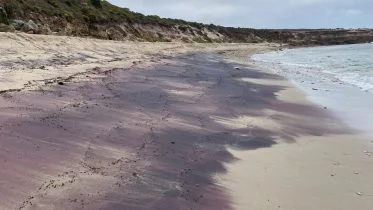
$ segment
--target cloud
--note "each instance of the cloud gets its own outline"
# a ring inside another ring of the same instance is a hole
[[[193,2],[177,2],[172,4],[172,6],[167,7],[159,6],[155,6],[144,11],[150,14],[153,10],[155,8],[163,14],[168,16],[177,17],[180,15],[186,15],[186,17],[197,20],[204,17],[211,17],[213,18],[225,16],[229,16],[234,13],[237,9],[235,6],[228,3],[214,4],[208,4],[208,2],[199,3]]]
[[[206,23],[211,23],[229,26],[249,27],[258,28],[328,28],[343,27],[347,28],[368,27],[373,27],[373,12],[373,5],[372,0],[229,0],[182,0],[139,0],[135,1],[113,0],[108,0],[112,3],[129,8],[134,11],[141,12],[150,15],[158,15],[164,17],[177,18]]]
[[[363,11],[355,9],[348,9],[344,11],[345,14],[349,16],[352,15],[358,15],[363,14]]]

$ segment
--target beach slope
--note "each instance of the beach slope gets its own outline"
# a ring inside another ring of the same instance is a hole
[[[373,204],[370,196],[373,183],[369,178],[373,173],[369,147],[356,140],[361,138],[322,107],[307,102],[302,94],[282,78],[267,71],[250,67],[243,63],[232,61],[226,57],[239,50],[247,54],[270,49],[267,45],[201,45],[130,43],[90,40],[79,38],[36,36],[20,34],[2,34],[0,47],[5,54],[1,57],[0,140],[0,209],[215,209],[347,209],[352,206],[358,209],[366,209]]]

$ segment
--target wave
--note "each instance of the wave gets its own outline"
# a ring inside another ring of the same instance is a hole
[[[256,55],[251,58],[256,61],[265,66],[272,69],[276,73],[280,74],[287,77],[292,80],[304,80],[308,77],[318,80],[322,80],[335,82],[336,81],[345,83],[358,88],[364,91],[369,91],[373,93],[373,65],[373,47],[369,44],[363,44],[361,45],[350,45],[334,47],[320,47],[312,48],[296,49],[279,52],[274,52]]]

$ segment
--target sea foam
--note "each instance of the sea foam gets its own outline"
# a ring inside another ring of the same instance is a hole
[[[373,137],[373,110],[373,44],[364,44],[333,46],[293,49],[281,51],[276,51],[263,54],[254,55],[252,58],[256,63],[278,74],[283,76],[291,81],[306,93],[309,99],[314,102],[327,107],[341,118],[352,127],[364,131]]]

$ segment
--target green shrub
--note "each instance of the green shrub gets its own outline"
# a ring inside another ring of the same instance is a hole
[[[95,7],[98,8],[102,8],[101,1],[102,0],[91,0],[91,4]]]
[[[6,12],[4,8],[0,7],[0,25],[1,23],[3,24],[7,24],[8,26],[9,22],[8,17]]]

